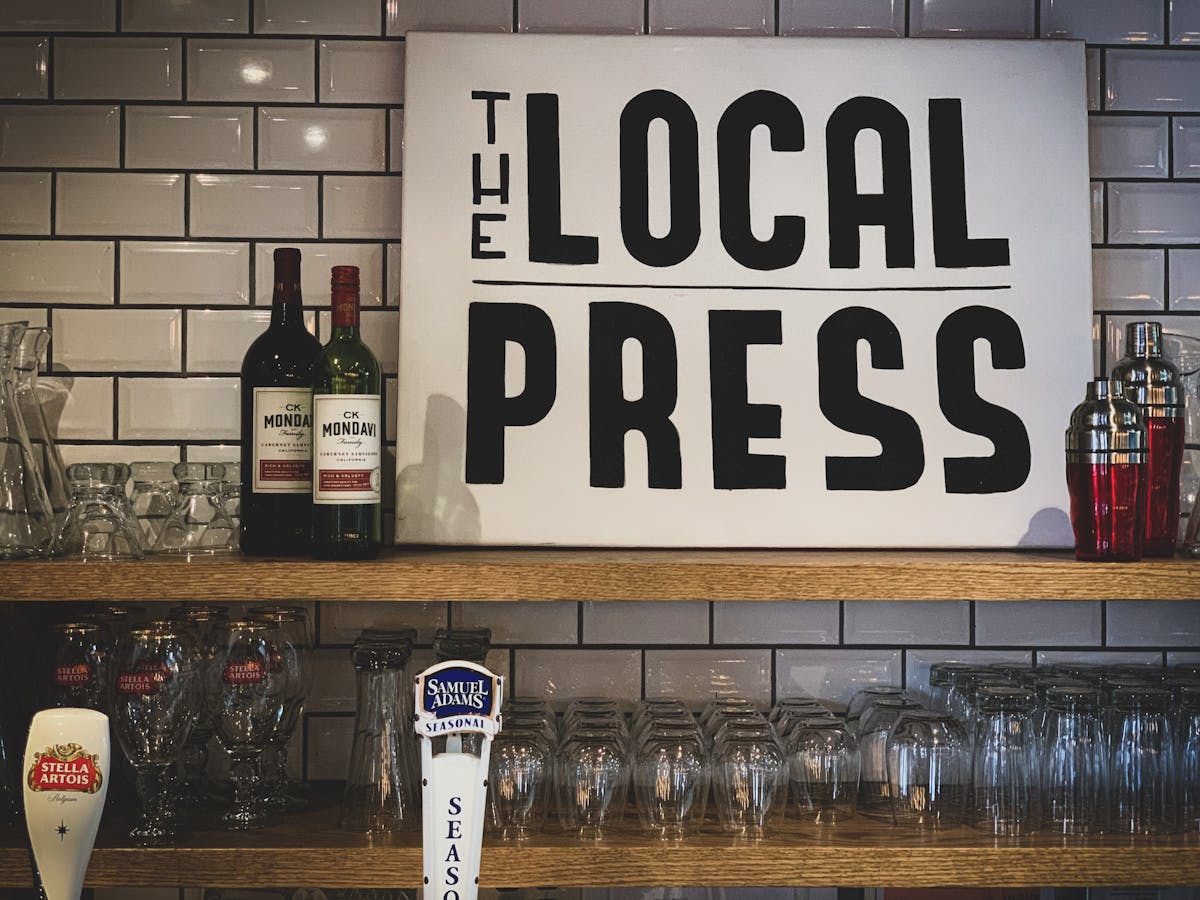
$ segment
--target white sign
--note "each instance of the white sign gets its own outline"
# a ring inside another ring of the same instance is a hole
[[[1070,546],[1062,432],[1092,370],[1087,134],[1083,44],[1066,42],[768,39],[410,34],[407,45],[396,541],[403,543],[700,546]]]

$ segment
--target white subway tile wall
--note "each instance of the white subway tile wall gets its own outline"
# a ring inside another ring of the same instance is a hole
[[[48,97],[48,53],[50,41],[44,37],[9,37],[0,39],[0,97],[7,99],[39,99]]]
[[[1012,38],[1035,37],[1035,0],[909,0],[909,14],[910,34],[914,36]]]
[[[880,36],[903,36],[905,32],[906,6],[904,0],[818,0],[780,0],[778,8],[778,34],[783,35],[839,36],[869,37]]]
[[[644,645],[667,644],[703,644],[709,641],[709,602],[606,602],[584,602],[583,607],[583,641],[592,644],[627,644]]]
[[[350,171],[381,171],[385,170],[386,112],[381,109],[316,109],[309,107],[271,107],[259,109],[259,166],[264,169]]]
[[[221,169],[250,170],[254,169],[253,108],[247,107],[152,106],[128,106],[125,111],[125,169]]]
[[[859,601],[844,603],[843,623],[843,637],[847,644],[910,644],[924,641],[942,644],[968,644],[970,639],[970,604],[965,602],[944,602],[936,604],[900,601],[879,602]]]
[[[112,413],[114,382],[113,377],[90,377],[54,376],[40,379],[38,389],[49,426],[61,440],[95,440],[110,441],[114,438]]]
[[[1096,116],[1089,119],[1090,165],[1092,177],[1122,178],[1165,178],[1167,174],[1168,144],[1170,138],[1167,119],[1161,116],[1135,117]]]
[[[182,43],[180,38],[151,38],[99,37],[77,38],[64,37],[54,39],[54,98],[84,100],[97,99],[160,100],[180,100],[182,95]]]
[[[254,29],[257,34],[327,34],[350,35],[379,35],[382,18],[379,0],[340,0],[335,5],[323,0],[254,0]]]
[[[250,302],[249,268],[250,246],[246,243],[207,241],[126,241],[120,244],[121,287],[119,300],[120,304],[221,305],[244,305]]]
[[[46,235],[50,234],[51,210],[51,190],[52,174],[48,172],[0,172],[0,234]]]
[[[0,106],[0,167],[42,167],[115,168],[119,166],[120,128],[120,106],[71,105],[65,104],[41,106]]]
[[[1162,43],[1164,29],[1164,6],[1161,0],[1041,0],[1041,20],[1042,36],[1049,38],[1073,38],[1101,44],[1133,43],[1137,44]]]
[[[1120,353],[1121,329],[1131,316],[1155,315],[1173,332],[1200,336],[1200,2],[1147,0],[422,0],[321,2],[317,0],[122,0],[6,0],[0,4],[0,319],[49,324],[55,333],[42,389],[67,460],[236,460],[238,433],[238,371],[242,349],[262,327],[271,292],[271,254],[277,246],[301,246],[306,305],[318,333],[327,330],[328,269],[337,262],[361,267],[365,335],[389,374],[387,393],[394,397],[398,319],[404,36],[410,30],[769,35],[1048,37],[1086,40],[1091,140],[1094,302],[1098,367]],[[717,693],[746,693],[760,703],[801,690],[844,704],[862,682],[921,684],[935,660],[1057,661],[1077,658],[1172,663],[1199,658],[1200,603],[1010,603],[666,602],[654,604],[406,602],[371,597],[372,602],[316,604],[320,674],[298,761],[314,779],[343,777],[350,743],[353,683],[347,647],[364,626],[406,624],[418,628],[418,663],[428,662],[434,629],[450,624],[493,628],[491,664],[511,676],[515,692],[549,696],[556,704],[581,693],[636,697],[677,691],[696,704]],[[389,408],[387,439],[395,443],[395,419]]]
[[[1164,307],[1164,262],[1166,251],[1158,249],[1098,248],[1093,250],[1093,286],[1094,306],[1097,311],[1125,311],[1134,310],[1161,311]]]
[[[164,3],[160,0],[123,0],[121,7],[121,30],[128,32],[160,32],[186,34],[191,32],[210,33],[247,33],[249,18],[247,6],[244,0],[192,0]]]
[[[185,219],[184,176],[179,174],[84,172],[58,172],[55,209],[57,233],[65,235],[102,235],[183,237]]]

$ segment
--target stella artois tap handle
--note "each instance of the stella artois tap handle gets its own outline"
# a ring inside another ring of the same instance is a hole
[[[492,739],[500,729],[503,678],[472,662],[449,660],[430,667],[416,678],[415,727],[421,744],[424,888],[426,900],[476,900],[477,896],[488,771]],[[435,741],[442,751],[435,754]]]
[[[78,900],[107,795],[111,759],[108,717],[91,709],[62,708],[39,711],[32,720],[24,757],[24,796],[25,818],[31,848],[45,900]]]

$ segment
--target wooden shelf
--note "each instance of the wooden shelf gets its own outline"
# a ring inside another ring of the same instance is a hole
[[[1077,562],[1067,553],[946,551],[610,550],[474,549],[390,549],[370,562],[324,562],[307,559],[271,560],[236,556],[187,560],[157,557],[134,563],[0,562],[0,600],[235,600],[258,599],[363,600],[824,600],[996,600],[1197,599],[1200,595],[1200,560],[1167,559],[1115,565]]]
[[[662,843],[628,829],[601,843],[584,842],[561,835],[543,834],[521,845],[486,839],[480,883],[495,887],[577,886],[782,885],[831,886],[1005,886],[1183,885],[1200,883],[1200,853],[1194,836],[1148,839],[1117,838],[1067,839],[1044,836],[999,842],[967,829],[928,835],[858,820],[824,831],[789,822],[781,836],[757,843],[742,842],[714,832],[680,843]],[[105,826],[91,859],[86,882],[89,886],[170,886],[263,888],[283,885],[325,887],[410,887],[421,882],[421,852],[415,832],[390,845],[370,845],[366,838],[336,829],[337,804],[330,802],[315,810],[291,816],[284,824],[249,835],[199,829],[182,847],[155,849],[131,848],[120,843],[120,828]],[[0,887],[29,886],[30,870],[27,851],[12,833],[0,837]]]

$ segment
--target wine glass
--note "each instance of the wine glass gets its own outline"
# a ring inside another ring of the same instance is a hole
[[[262,781],[262,756],[283,714],[289,674],[279,652],[279,629],[271,622],[249,619],[233,619],[218,625],[217,665],[213,669],[217,680],[214,729],[219,742],[231,759],[234,790],[233,806],[222,819],[229,830],[250,830],[264,827],[271,819],[255,797],[254,790]]]
[[[287,771],[288,745],[302,715],[312,678],[312,642],[309,636],[308,617],[303,607],[272,605],[251,608],[251,619],[267,622],[280,631],[277,644],[280,661],[286,670],[287,680],[283,712],[270,740],[265,777],[268,785],[264,801],[271,810],[280,812],[302,808],[308,804],[302,793],[302,786],[288,777]]]
[[[181,780],[178,793],[179,801],[182,805],[194,808],[203,806],[209,798],[212,787],[207,776],[208,746],[213,734],[218,678],[215,672],[217,649],[217,626],[229,618],[228,611],[221,607],[201,604],[173,608],[169,614],[192,634],[197,655],[197,661],[202,671],[195,723],[183,750]]]
[[[177,761],[195,719],[194,712],[199,694],[200,671],[195,665],[195,655],[188,636],[168,623],[154,623],[146,627],[131,630],[119,640],[116,651],[110,705],[114,728],[121,746],[137,774],[137,791],[142,804],[142,816],[130,833],[131,840],[139,846],[161,846],[173,844],[175,837],[175,824],[170,802],[168,772]]]
[[[101,629],[98,624],[84,621],[55,624],[55,656],[51,679],[54,705],[60,707],[78,707],[105,711],[106,689],[103,679],[105,674],[101,664],[104,654]]]

